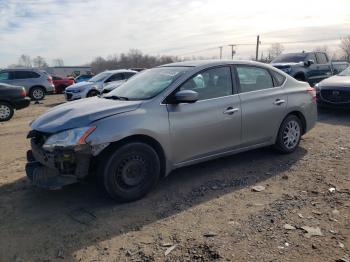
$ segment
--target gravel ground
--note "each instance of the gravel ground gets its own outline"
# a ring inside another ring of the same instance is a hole
[[[58,191],[47,191],[35,188],[24,178],[25,152],[30,147],[26,137],[30,121],[51,107],[64,101],[61,95],[50,96],[42,103],[17,112],[12,121],[0,124],[0,261],[349,261],[350,249],[350,112],[320,111],[318,125],[303,138],[299,149],[291,155],[279,155],[268,147],[178,170],[162,181],[156,190],[140,201],[126,204],[117,204],[101,195],[92,181],[67,187]]]

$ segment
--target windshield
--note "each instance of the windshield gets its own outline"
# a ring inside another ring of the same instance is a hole
[[[126,99],[133,100],[144,100],[149,99],[157,95],[164,90],[180,76],[185,71],[189,70],[189,67],[161,67],[159,68],[155,68],[143,71],[135,75],[122,85],[105,96],[106,98],[111,97],[122,97]]]
[[[273,60],[272,59],[272,63],[293,63],[304,62],[306,58],[307,54],[306,53],[302,53],[300,54],[284,54],[277,57]]]
[[[88,82],[97,82],[101,81],[106,78],[106,77],[110,75],[110,73],[108,72],[103,72],[101,73],[100,73],[88,80]]]
[[[350,67],[346,68],[345,70],[338,74],[338,75],[343,76],[350,76]]]

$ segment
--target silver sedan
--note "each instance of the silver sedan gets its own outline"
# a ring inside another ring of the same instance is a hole
[[[177,168],[253,149],[273,145],[280,153],[291,153],[298,147],[301,137],[315,125],[317,117],[316,92],[306,83],[298,81],[281,71],[268,65],[249,61],[192,61],[165,65],[141,72],[119,87],[102,97],[96,97],[62,105],[52,109],[41,116],[31,124],[32,130],[29,134],[32,149],[28,153],[27,176],[38,186],[55,189],[78,181],[87,176],[91,166],[96,165],[98,178],[106,191],[112,198],[124,201],[131,201],[141,198],[155,186],[159,180]]]

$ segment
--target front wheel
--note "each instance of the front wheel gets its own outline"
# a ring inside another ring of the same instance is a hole
[[[11,105],[5,102],[0,102],[0,122],[7,121],[11,119],[14,113],[14,110]]]
[[[92,90],[88,92],[87,97],[92,97],[96,96],[100,94],[97,90]]]
[[[127,202],[136,200],[141,198],[149,192],[157,183],[160,177],[160,161],[157,153],[152,147],[146,144],[137,142],[133,142],[122,146],[110,154],[110,156],[100,162],[99,174],[98,175],[101,183],[111,198],[112,198],[118,201]]]
[[[285,154],[288,153],[295,151],[298,146],[299,145],[302,133],[302,127],[300,119],[297,116],[293,115],[288,115],[284,120],[281,125],[279,130],[277,139],[275,144],[275,148],[280,152]]]

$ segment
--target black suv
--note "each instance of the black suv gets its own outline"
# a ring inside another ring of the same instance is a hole
[[[333,67],[331,62],[326,53],[322,52],[303,52],[301,53],[292,53],[282,54],[274,59],[271,63],[273,66],[283,71],[298,80],[307,82],[312,86],[324,79],[329,77],[333,75]]]

